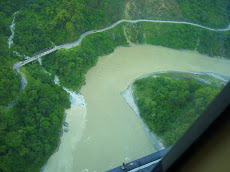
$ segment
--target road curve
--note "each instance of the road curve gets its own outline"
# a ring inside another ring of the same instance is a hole
[[[84,33],[80,36],[78,40],[72,43],[62,44],[64,45],[55,46],[55,47],[45,51],[26,60],[18,63],[13,66],[13,69],[16,69],[19,74],[19,68],[41,57],[51,53],[57,50],[66,48],[65,49],[74,47],[79,45],[83,38],[88,35],[99,32],[102,32],[111,29],[121,23],[126,22],[132,23],[143,22],[162,23],[182,24],[190,25],[206,29],[212,31],[216,31],[220,32],[225,31],[229,31],[230,29],[230,23],[229,26],[227,28],[221,29],[215,29],[203,26],[202,25],[188,22],[178,21],[172,21],[156,20],[144,19],[130,20],[122,19],[107,27],[103,29],[97,30],[88,31]],[[21,90],[23,90],[24,89],[26,84],[27,84],[26,79],[21,75],[22,76],[21,83],[22,83]]]
[[[27,81],[23,75],[23,74],[20,73],[19,68],[24,65],[33,61],[41,57],[51,53],[57,50],[66,48],[65,49],[74,47],[79,45],[83,38],[88,35],[91,34],[99,32],[102,32],[110,29],[123,22],[135,23],[139,22],[143,22],[162,23],[167,23],[182,24],[191,25],[209,30],[214,31],[229,31],[230,29],[230,23],[229,26],[227,28],[221,29],[215,29],[207,27],[197,24],[188,22],[176,21],[172,21],[154,20],[145,19],[129,20],[124,19],[116,22],[110,26],[107,27],[103,29],[97,30],[88,31],[84,33],[80,36],[78,40],[72,43],[62,44],[64,45],[55,46],[55,47],[45,51],[30,58],[24,61],[22,61],[14,65],[13,68],[14,69],[21,75],[21,91],[24,90],[25,86],[27,85]]]
[[[18,70],[21,66],[25,65],[41,57],[51,53],[57,50],[66,48],[65,49],[74,47],[79,45],[83,38],[88,35],[99,32],[102,32],[111,29],[117,25],[124,22],[134,23],[141,22],[145,22],[160,23],[164,23],[181,24],[192,25],[198,27],[206,29],[212,31],[219,31],[217,32],[225,31],[229,31],[230,29],[230,23],[229,26],[227,28],[221,29],[215,29],[203,26],[202,25],[188,22],[178,21],[173,21],[155,20],[146,19],[128,20],[124,19],[116,22],[110,26],[107,27],[103,29],[97,30],[88,31],[84,33],[80,36],[78,40],[72,43],[63,44],[63,45],[56,46],[53,48],[44,52],[34,56],[24,61],[18,63],[13,66],[13,70],[14,69]]]

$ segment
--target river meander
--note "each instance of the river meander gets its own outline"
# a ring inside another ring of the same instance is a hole
[[[113,168],[120,165],[124,162],[131,161],[149,154],[155,151],[145,133],[142,125],[140,121],[121,96],[120,92],[124,91],[133,80],[144,74],[148,73],[164,71],[201,72],[210,72],[230,76],[230,60],[218,58],[212,58],[198,53],[194,51],[176,50],[158,46],[147,46],[135,45],[131,47],[118,47],[114,53],[99,58],[97,65],[91,68],[86,75],[86,85],[82,86],[81,93],[85,97],[86,107],[81,106],[72,105],[71,109],[67,110],[67,118],[66,120],[69,124],[69,132],[64,134],[61,139],[62,141],[58,152],[51,156],[44,171],[77,172],[91,172],[95,171],[100,172]]]

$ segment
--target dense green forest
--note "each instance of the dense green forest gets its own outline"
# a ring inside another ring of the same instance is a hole
[[[126,7],[124,12],[124,17],[130,19],[145,18],[149,19],[172,20],[186,21],[196,23],[215,28],[225,28],[229,24],[230,10],[230,5],[229,0],[172,0],[168,1],[162,0],[126,0]]]
[[[230,2],[227,0],[193,0],[192,2],[189,0],[176,0],[178,4],[178,8],[179,8],[181,12],[183,17],[188,21],[195,23],[199,23],[203,25],[208,26],[215,28],[222,28],[226,27],[229,23],[230,11]]]
[[[135,101],[140,111],[140,114],[142,118],[151,130],[161,138],[166,146],[174,145],[175,143],[183,134],[194,121],[200,116],[203,111],[224,86],[219,84],[215,80],[210,84],[202,83],[198,80],[193,80],[196,78],[189,76],[183,77],[183,74],[179,74],[180,77],[176,78],[175,76],[171,77],[165,76],[153,77],[149,77],[137,80],[133,83]]]
[[[17,24],[15,39],[14,39],[16,46],[13,48],[16,50],[30,55],[38,51],[51,46],[58,45],[65,43],[76,41],[82,33],[91,30],[103,28],[113,23],[121,18],[122,2],[121,0],[113,1],[103,0],[97,1],[99,0],[63,0],[41,1],[40,2],[28,4],[27,6],[21,8],[20,12],[17,15],[16,26]]]
[[[174,20],[187,21],[202,24],[202,25],[217,28],[224,28],[229,24],[230,8],[230,4],[228,0],[196,0],[192,2],[177,0],[168,1],[158,0],[145,0],[141,1],[137,0],[128,0],[124,1],[120,0],[115,1],[107,0],[55,0],[47,1],[43,0],[35,1],[25,1],[16,2],[9,0],[10,1],[1,2],[1,10],[6,13],[9,18],[15,11],[19,11],[16,18],[16,32],[14,40],[14,45],[13,49],[16,50],[22,54],[31,55],[42,49],[56,45],[75,41],[85,31],[103,28],[121,19],[135,19],[142,18],[151,19]]]
[[[111,53],[118,46],[126,46],[128,45],[126,37],[132,42],[138,44],[145,44],[158,45],[178,49],[182,49],[195,50],[201,53],[210,55],[211,56],[220,56],[230,58],[230,31],[222,32],[211,31],[193,26],[181,24],[175,25],[176,24],[156,23],[140,22],[135,24],[129,23],[122,23],[110,30],[101,33],[97,33],[87,36],[78,47],[65,50],[60,50],[44,58],[43,63],[44,67],[50,72],[59,76],[60,76],[60,83],[74,90],[78,90],[84,82],[84,75],[89,68],[96,64],[98,57],[99,56]]]
[[[26,0],[18,1],[8,0],[0,2],[0,80],[0,171],[39,171],[41,167],[58,146],[61,129],[61,124],[64,114],[64,109],[69,108],[70,104],[67,93],[59,86],[53,83],[54,73],[58,75],[62,85],[75,90],[78,90],[84,82],[84,75],[90,67],[96,64],[98,56],[104,55],[113,52],[117,46],[128,46],[125,34],[133,43],[144,43],[182,49],[196,50],[211,56],[221,56],[230,57],[230,32],[225,32],[219,33],[184,25],[160,24],[148,23],[126,24],[121,24],[110,30],[105,32],[93,34],[84,38],[80,46],[66,50],[60,50],[43,58],[43,64],[46,69],[53,74],[49,75],[35,62],[22,68],[28,82],[26,89],[20,92],[20,76],[11,69],[15,63],[25,58],[17,56],[13,51],[30,56],[42,49],[61,44],[76,41],[82,33],[89,30],[100,29],[109,25],[120,19],[136,19],[140,18],[189,21],[216,28],[225,27],[229,24],[230,10],[230,4],[228,0],[197,0],[192,3],[188,1],[174,0],[170,1],[158,0],[145,0],[141,1],[135,0],[119,0],[115,1],[109,0],[52,0],[48,1],[42,0]],[[12,47],[8,49],[7,41],[11,33],[9,27],[12,21],[14,12],[19,11],[15,17],[15,34]]]
[[[144,44],[159,45],[171,48],[180,49],[196,50],[201,53],[206,54],[210,56],[220,56],[230,58],[230,31],[220,32],[212,31],[193,26],[189,25],[181,24],[159,23],[140,22],[136,24],[131,24],[129,23],[125,24],[126,29],[126,34],[130,41],[137,44]]]
[[[110,53],[118,46],[122,46],[127,45],[124,35],[132,42],[138,44],[145,44],[158,45],[178,49],[182,49],[195,50],[201,53],[210,55],[211,56],[220,56],[228,58],[230,57],[230,31],[222,32],[211,31],[193,26],[190,25],[178,24],[156,23],[140,22],[135,24],[131,23],[123,23],[108,31],[102,33],[98,33],[84,38],[80,46],[69,50],[60,50],[57,52],[44,59],[44,66],[51,72],[58,75],[62,84],[77,91],[84,82],[84,74],[89,68],[95,64],[98,56]],[[228,19],[227,12],[227,7],[228,1],[225,1],[226,6],[219,5],[210,15],[220,15],[222,14],[225,22],[221,22],[225,27]],[[185,8],[190,8],[187,2],[177,2]],[[206,20],[207,25],[213,26],[216,25],[210,21],[212,20]],[[216,3],[210,3],[208,8],[213,9]],[[202,10],[202,3],[195,2],[199,4],[197,9]],[[199,21],[199,17],[195,16],[193,22]],[[223,8],[223,9],[221,14],[217,13]]]
[[[0,67],[0,80],[1,78],[0,87],[0,110],[4,109],[6,105],[7,106],[8,106],[17,94],[20,89],[21,84],[20,83],[20,76],[15,74],[12,69],[12,65],[14,61],[14,58],[8,48],[7,42],[9,37],[11,33],[9,28],[12,18],[8,18],[7,14],[1,11],[0,14]]]
[[[41,167],[45,163],[52,152],[54,152],[59,143],[59,139],[61,131],[61,124],[64,114],[64,109],[70,107],[68,95],[60,86],[54,84],[53,79],[49,74],[44,74],[43,69],[37,65],[34,64],[27,68],[29,75],[27,75],[27,79],[29,82],[24,91],[20,91],[18,100],[13,107],[6,112],[4,111],[1,112],[1,133],[0,140],[1,144],[0,149],[0,169],[4,171],[33,171],[31,170],[39,171]]]
[[[59,139],[61,131],[61,124],[64,114],[64,109],[70,107],[70,102],[67,93],[59,86],[53,83],[53,77],[48,74],[45,74],[39,65],[32,64],[27,70],[31,74],[26,76],[29,82],[24,91],[19,92],[19,97],[13,108],[9,109],[7,112],[3,111],[1,113],[1,133],[0,140],[1,144],[0,149],[0,169],[4,171],[33,171],[31,170],[39,171],[41,167],[45,163],[52,152],[54,152],[59,143]]]
[[[0,85],[0,110],[4,109],[4,108],[10,104],[12,100],[14,100],[17,95],[19,91],[21,86],[20,77],[19,75],[15,75],[14,71],[12,69],[12,61],[14,60],[10,54],[8,50],[8,47],[6,43],[8,38],[4,35],[0,35],[0,47],[1,45],[0,52],[0,76],[1,80]]]
[[[111,53],[118,46],[123,46],[128,44],[123,32],[121,32],[122,28],[121,24],[111,30],[87,36],[88,37],[84,38],[80,46],[71,49],[65,50],[64,49],[52,54],[47,56],[43,61],[44,66],[49,72],[54,73],[58,75],[62,85],[64,85],[74,90],[78,90],[85,81],[84,75],[88,69],[95,65],[97,61],[99,56]]]
[[[64,109],[70,107],[68,95],[61,87],[54,84],[53,81],[54,77],[44,73],[44,70],[36,63],[27,66],[24,70],[28,83],[24,91],[20,91],[21,84],[20,80],[20,76],[13,71],[13,64],[17,62],[19,58],[10,50],[9,51],[7,42],[11,33],[9,27],[12,21],[12,14],[6,12],[11,10],[10,6],[3,6],[6,8],[1,12],[0,19],[0,66],[0,80],[1,78],[0,87],[0,171],[39,171],[42,166],[46,162],[50,155],[54,152],[58,145],[61,131],[61,125],[64,115]],[[12,9],[17,9],[16,5]]]
[[[61,87],[54,84],[53,81],[54,77],[44,73],[44,70],[38,64],[28,65],[24,71],[27,77],[28,84],[25,90],[19,92],[21,87],[20,76],[14,72],[12,68],[17,59],[17,58],[8,48],[7,42],[8,36],[8,29],[4,25],[0,25],[1,34],[0,37],[0,43],[1,47],[0,52],[0,76],[1,80],[0,85],[0,171],[39,171],[41,167],[47,160],[53,151],[54,152],[59,143],[59,139],[61,131],[61,124],[64,114],[64,109],[70,107],[68,95]]]

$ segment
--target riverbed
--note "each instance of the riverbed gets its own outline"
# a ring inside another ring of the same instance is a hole
[[[97,65],[91,68],[86,75],[86,84],[82,87],[80,92],[84,97],[87,106],[82,106],[72,105],[70,109],[66,111],[67,115],[66,119],[69,124],[69,132],[64,134],[61,139],[61,144],[58,152],[51,156],[44,171],[58,171],[62,172],[66,171],[83,172],[104,171],[120,165],[124,162],[128,162],[152,153],[155,151],[144,131],[142,123],[123,99],[120,93],[127,89],[128,85],[137,78],[147,73],[166,71],[197,72],[211,72],[223,75],[230,76],[230,60],[226,60],[222,58],[211,58],[193,51],[181,50],[176,50],[158,46],[148,46],[134,45],[131,47],[118,47],[114,53],[99,58]]]

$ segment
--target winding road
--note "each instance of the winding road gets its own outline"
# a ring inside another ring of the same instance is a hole
[[[229,26],[227,28],[221,29],[215,29],[203,26],[202,25],[188,22],[178,21],[173,21],[155,20],[146,19],[128,20],[124,19],[116,22],[110,26],[107,27],[103,29],[97,30],[88,31],[84,33],[80,36],[78,40],[72,43],[63,44],[63,45],[56,46],[52,48],[34,56],[24,61],[22,61],[18,63],[13,66],[13,69],[16,69],[18,73],[20,73],[19,70],[20,67],[25,65],[39,58],[51,53],[60,49],[66,49],[78,46],[84,37],[91,34],[105,31],[113,28],[119,24],[124,22],[133,23],[143,22],[162,23],[183,24],[190,25],[206,29],[212,31],[216,31],[220,32],[225,31],[229,31],[230,29],[230,23]],[[27,83],[26,79],[24,78],[22,74],[21,75],[22,79],[21,80],[21,89],[22,91],[25,87],[25,86]]]
[[[113,28],[119,24],[125,22],[133,23],[142,22],[162,23],[167,23],[182,24],[191,25],[206,29],[212,31],[219,31],[217,32],[224,31],[229,31],[230,29],[230,23],[229,26],[227,28],[221,29],[215,29],[207,27],[197,24],[188,22],[176,21],[172,21],[154,20],[146,19],[128,20],[124,19],[116,22],[110,26],[107,27],[103,29],[97,30],[88,31],[82,34],[78,40],[72,43],[63,44],[63,45],[56,46],[53,48],[41,53],[30,58],[24,61],[18,63],[13,66],[13,70],[14,69],[18,70],[21,66],[25,65],[41,57],[51,53],[57,50],[66,48],[65,49],[74,47],[79,45],[83,38],[88,35],[99,32],[102,32]]]

